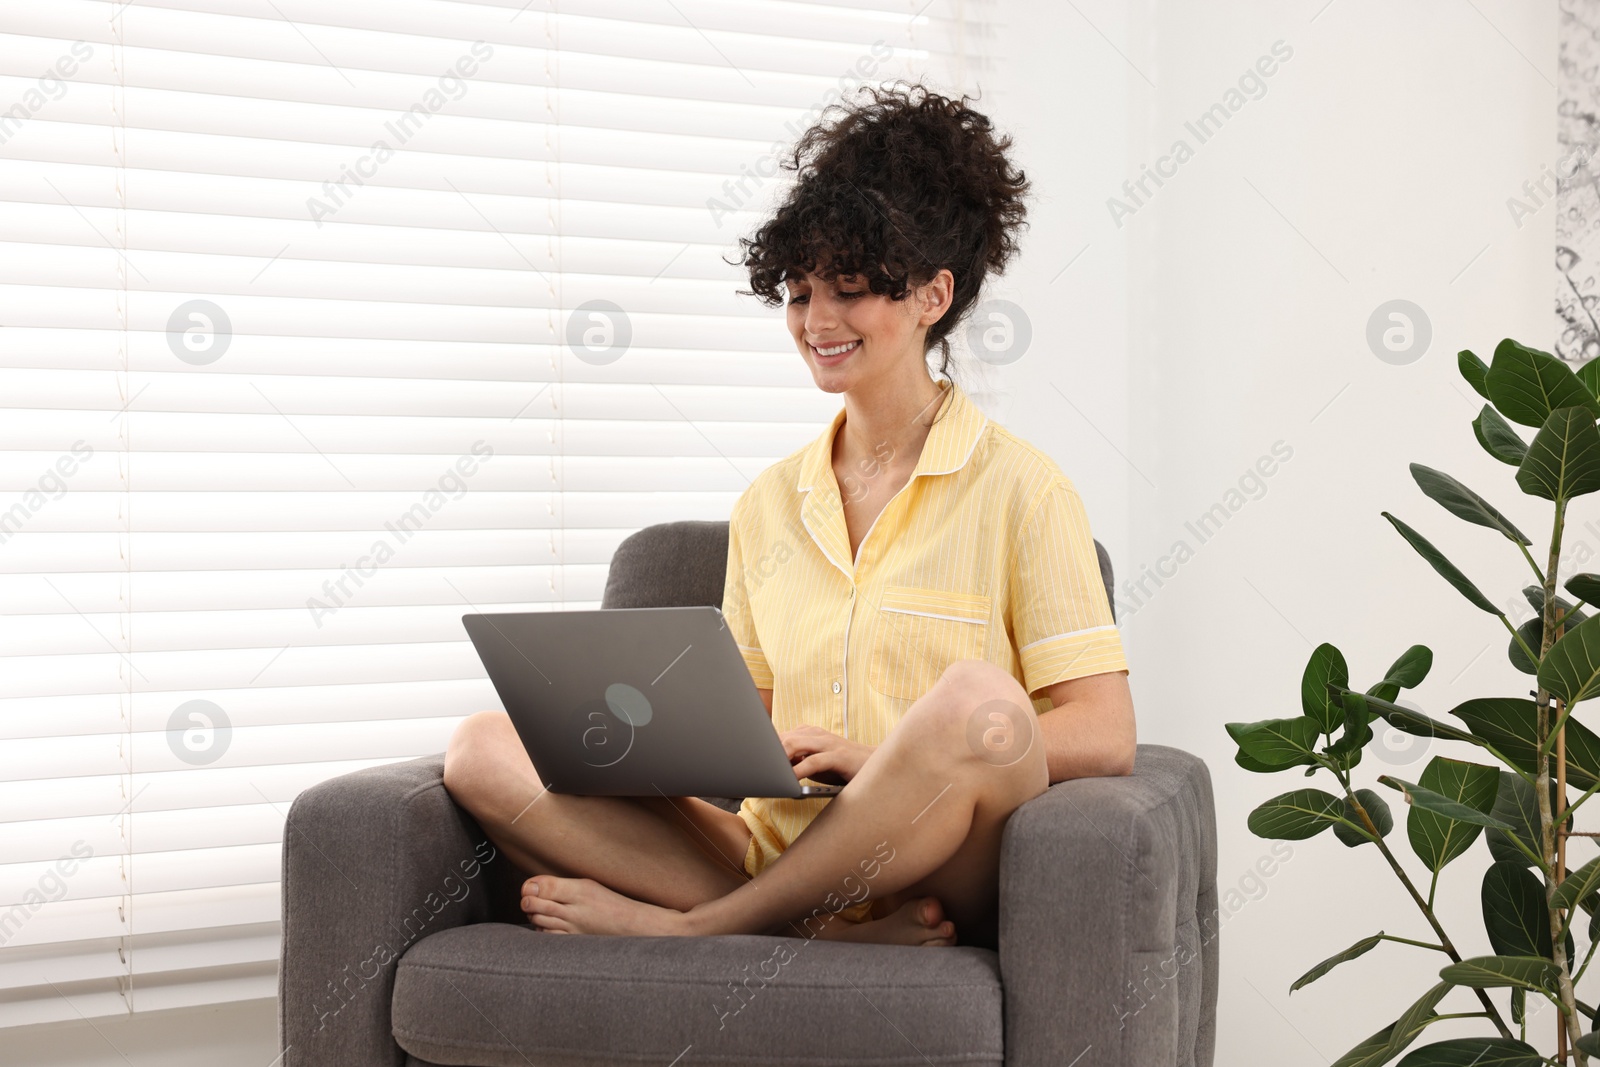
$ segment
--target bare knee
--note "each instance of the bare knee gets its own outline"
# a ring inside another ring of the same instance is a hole
[[[498,792],[503,791],[513,776],[518,780],[537,779],[513,725],[504,711],[485,711],[470,715],[459,723],[449,740],[445,756],[443,782],[453,799],[474,812]]]
[[[907,711],[893,732],[907,752],[950,763],[981,765],[998,768],[1018,767],[1018,772],[1031,774],[1042,761],[1042,742],[1033,705],[1022,686],[1004,669],[983,660],[960,660],[949,664],[937,683]]]

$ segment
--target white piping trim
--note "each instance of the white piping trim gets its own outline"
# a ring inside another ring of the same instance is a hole
[[[919,611],[895,607],[881,607],[880,610],[884,611],[951,621],[983,625],[989,621],[987,617],[981,618],[971,618]]]
[[[1019,653],[1040,645],[1065,638],[1095,633],[1109,630],[1114,631],[1118,629],[1116,625],[1110,624],[1050,636],[1030,643],[1018,649]]]

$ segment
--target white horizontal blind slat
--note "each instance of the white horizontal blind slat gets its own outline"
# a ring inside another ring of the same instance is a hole
[[[956,70],[975,5],[942,1],[588,0],[581,5],[519,0],[0,0],[0,604],[0,1016],[0,1026],[269,995],[275,990],[283,818],[302,789],[349,771],[438,753],[461,716],[499,704],[459,621],[469,611],[544,611],[598,607],[612,553],[628,534],[655,521],[723,518],[752,477],[812,438],[837,409],[796,359],[781,313],[744,296],[736,246],[784,191],[783,149],[849,86]]]

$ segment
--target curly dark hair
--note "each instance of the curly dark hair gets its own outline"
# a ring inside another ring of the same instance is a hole
[[[971,98],[950,99],[916,84],[898,82],[888,87],[863,86],[857,102],[830,105],[779,165],[797,173],[797,180],[776,213],[749,238],[739,239],[752,288],[740,292],[758,297],[769,307],[785,303],[785,279],[813,272],[827,279],[860,275],[873,293],[899,300],[947,267],[955,278],[950,310],[927,330],[926,351],[941,349],[940,375],[948,376],[950,361],[949,335],[971,309],[989,272],[1001,273],[1018,250],[1017,230],[1024,226],[1029,179],[1009,161],[1010,136],[997,136],[988,117],[970,107]]]

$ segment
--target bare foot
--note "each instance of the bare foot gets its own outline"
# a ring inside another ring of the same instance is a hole
[[[909,901],[887,916],[879,919],[856,923],[841,920],[838,916],[823,926],[817,936],[824,939],[865,943],[894,944],[929,947],[953,946],[956,942],[954,923],[945,919],[941,904],[935,897],[924,897]]]
[[[584,933],[641,936],[681,935],[685,933],[683,913],[631,899],[589,879],[538,875],[523,883],[521,906],[534,926],[542,930],[559,933]]]

